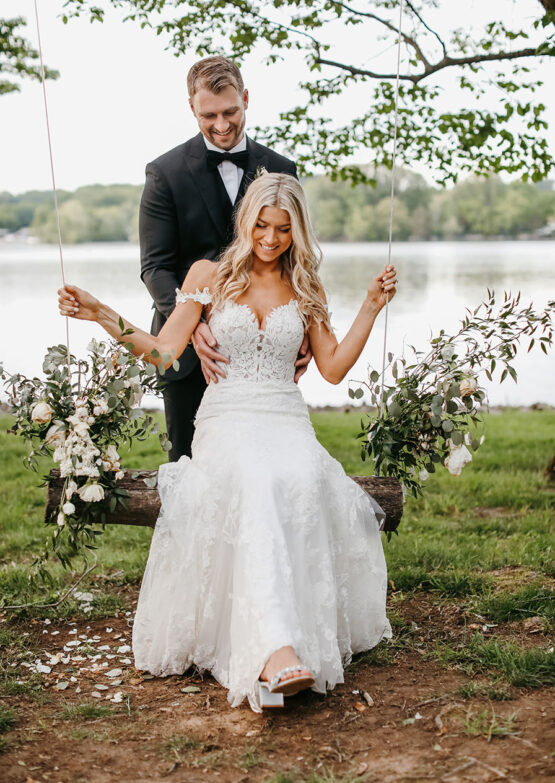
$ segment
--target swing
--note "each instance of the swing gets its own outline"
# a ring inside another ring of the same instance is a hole
[[[125,507],[119,506],[112,512],[106,511],[105,523],[154,527],[160,510],[160,499],[154,483],[155,471],[125,470],[116,484],[127,494]],[[383,530],[388,533],[394,532],[401,521],[404,500],[402,486],[399,479],[379,476],[351,476],[353,480],[376,500],[386,514]],[[53,195],[55,211],[62,283],[66,285],[60,224],[50,130],[37,1],[34,0],[41,73]],[[391,263],[394,199],[395,172],[397,141],[401,30],[403,0],[400,0],[397,52],[397,66],[395,90],[395,104],[388,248],[387,263]],[[60,477],[60,470],[52,469],[49,475],[45,514],[45,522],[52,523],[60,505],[65,479]],[[378,416],[382,417],[384,412],[383,389],[386,354],[389,296],[386,297],[382,365],[382,399]],[[70,344],[69,339],[69,319],[66,315],[66,343],[69,371]]]

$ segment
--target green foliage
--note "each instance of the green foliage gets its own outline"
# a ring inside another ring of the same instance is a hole
[[[141,25],[170,40],[168,46],[177,55],[194,52],[198,56],[225,54],[239,61],[252,52],[261,52],[269,64],[285,58],[290,51],[302,54],[307,68],[300,84],[303,95],[298,105],[283,110],[275,126],[257,129],[261,140],[283,147],[293,152],[303,174],[324,169],[335,178],[359,182],[373,180],[360,166],[345,163],[363,148],[372,155],[372,165],[391,167],[394,126],[394,72],[390,65],[368,68],[368,42],[378,40],[381,49],[390,50],[397,41],[398,3],[391,0],[373,0],[369,3],[303,0],[272,0],[262,5],[241,0],[123,0],[66,0],[64,21],[83,15],[102,23],[107,6],[123,9],[124,19]],[[435,29],[431,21],[437,0],[421,0],[405,4],[401,40],[402,56],[399,95],[398,153],[400,162],[408,166],[416,159],[430,166],[439,182],[454,182],[467,170],[484,176],[502,171],[538,181],[546,177],[555,163],[549,150],[544,104],[534,98],[534,90],[541,84],[532,67],[555,54],[553,32],[554,14],[538,7],[537,16],[522,20],[523,29],[510,30],[501,19],[493,19],[481,32],[459,29]],[[444,89],[439,78],[447,70],[455,73],[456,87],[449,90],[453,111],[440,111],[438,98]],[[362,106],[354,118],[338,118],[336,99],[352,93],[352,105]],[[343,30],[350,28],[352,43],[345,54]]]
[[[18,34],[17,29],[26,25],[25,19],[20,17],[10,19],[0,18],[0,95],[20,90],[19,78],[41,79],[41,74],[38,51],[33,48],[29,42]],[[59,75],[57,71],[45,67],[45,78],[50,79],[57,79]]]
[[[472,235],[516,237],[523,233],[531,233],[555,219],[555,192],[550,181],[537,185],[515,182],[505,185],[498,177],[469,179],[448,190],[439,190],[426,184],[423,177],[401,168],[396,175],[397,194],[395,198],[394,239],[398,241],[409,239],[450,239]],[[307,179],[303,182],[316,232],[320,240],[386,241],[388,237],[391,175],[388,170],[375,171],[375,186],[361,185],[353,187],[345,182],[335,182],[329,177],[320,176]],[[58,191],[62,236],[65,243],[97,241],[138,241],[138,214],[141,186],[121,185],[93,185],[80,188],[74,192]],[[57,231],[51,191],[33,191],[17,196],[0,192],[0,227],[12,232],[26,226],[44,242],[57,242]]]
[[[73,193],[63,193],[58,196],[61,234],[65,242],[70,243],[98,241],[138,241],[138,210],[140,195],[142,190],[141,186],[123,185],[114,185],[108,186],[92,185],[79,188]],[[31,223],[31,229],[43,242],[57,242],[57,230],[55,214],[51,200],[36,208]],[[0,206],[0,223],[3,215]]]
[[[453,475],[459,475],[463,466],[473,458],[468,446],[475,452],[482,440],[477,429],[486,400],[485,391],[479,387],[478,375],[483,372],[490,381],[497,369],[501,383],[508,377],[518,380],[513,364],[521,340],[526,341],[529,352],[535,344],[546,353],[553,340],[551,317],[555,307],[555,301],[549,303],[543,312],[534,311],[531,304],[519,309],[520,295],[513,297],[505,292],[503,303],[496,308],[495,293],[488,290],[488,298],[465,317],[459,330],[454,336],[447,335],[443,329],[430,342],[430,349],[426,354],[409,345],[413,361],[388,353],[388,364],[381,374],[373,369],[366,383],[371,404],[380,408],[380,417],[361,422],[361,459],[372,458],[377,475],[398,478],[415,497],[422,493],[423,482],[443,463]],[[363,390],[350,388],[349,393],[352,398],[362,398]]]

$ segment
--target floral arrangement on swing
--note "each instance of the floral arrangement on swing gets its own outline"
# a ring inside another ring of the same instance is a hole
[[[4,382],[14,423],[9,431],[24,438],[31,447],[25,461],[26,467],[35,471],[52,460],[58,467],[63,486],[58,507],[47,521],[52,524],[52,532],[42,552],[32,563],[31,578],[48,578],[46,564],[51,556],[57,556],[64,567],[70,567],[74,557],[84,555],[95,547],[95,540],[100,534],[109,514],[126,505],[127,490],[117,484],[124,476],[119,451],[125,444],[157,434],[163,450],[168,451],[171,446],[166,434],[159,431],[159,424],[139,406],[144,393],[159,394],[161,385],[156,366],[131,354],[132,343],[125,342],[131,330],[124,331],[121,320],[122,342],[90,340],[87,359],[78,359],[62,344],[47,349],[42,366],[44,378],[28,378],[20,374],[9,375],[0,364],[0,377]],[[156,486],[156,473],[141,472],[146,486]],[[45,485],[51,477],[47,474],[42,477]]]
[[[404,493],[408,491],[416,497],[422,495],[424,481],[442,465],[453,475],[458,476],[485,439],[483,432],[483,413],[487,408],[487,395],[480,383],[481,375],[492,381],[497,371],[501,384],[509,376],[516,383],[517,373],[513,365],[521,340],[526,341],[528,353],[536,346],[546,354],[553,341],[552,315],[555,308],[555,301],[549,301],[543,312],[536,312],[531,305],[520,307],[520,293],[514,296],[506,292],[501,304],[496,307],[495,292],[488,290],[488,298],[473,310],[468,309],[458,332],[450,337],[442,328],[437,336],[431,338],[429,350],[425,352],[409,346],[412,360],[387,354],[388,363],[381,374],[372,369],[367,381],[349,387],[349,396],[353,399],[362,399],[367,389],[371,403],[379,408],[381,415],[361,420],[361,460],[374,459],[376,475],[394,477],[402,483]]]

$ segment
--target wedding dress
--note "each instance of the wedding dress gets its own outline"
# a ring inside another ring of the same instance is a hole
[[[367,650],[392,633],[385,612],[387,577],[379,527],[384,513],[317,441],[302,394],[294,381],[294,365],[303,337],[303,325],[295,299],[269,313],[263,330],[249,306],[228,300],[222,308],[212,312],[209,324],[221,352],[230,357],[226,378],[208,386],[198,411],[191,458],[160,466],[158,483],[161,505],[142,582],[133,629],[133,648],[136,668],[161,676],[184,673],[191,665],[210,672],[228,691],[229,702],[236,707],[247,697],[253,710],[260,711],[257,679],[271,653],[289,644],[315,676],[313,690],[322,693],[343,681],[343,668],[356,652]],[[178,294],[179,302],[191,298],[208,304],[210,295],[207,289],[196,294]]]

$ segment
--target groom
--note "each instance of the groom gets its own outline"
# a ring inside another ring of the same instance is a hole
[[[258,169],[297,176],[294,162],[246,137],[244,130],[248,96],[238,67],[228,59],[219,56],[206,58],[194,64],[187,76],[189,102],[200,129],[199,134],[147,164],[146,181],[140,205],[139,225],[141,256],[141,277],[153,299],[154,316],[151,331],[156,336],[175,306],[175,289],[180,288],[191,265],[201,257],[215,260],[232,239],[234,211]],[[206,343],[212,340],[207,326],[200,324],[193,339],[203,364],[190,344],[179,358],[179,370],[168,369],[165,374],[164,402],[168,435],[171,442],[170,461],[176,461],[184,454],[190,457],[195,415],[206,387],[206,380],[217,380],[215,373],[220,370],[213,361],[220,356]]]

